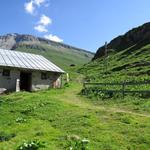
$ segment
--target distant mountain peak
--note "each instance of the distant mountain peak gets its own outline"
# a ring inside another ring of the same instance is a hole
[[[33,43],[34,45],[37,44],[43,43],[57,47],[59,47],[78,50],[79,51],[83,51],[93,54],[93,53],[83,49],[77,48],[73,46],[71,46],[67,44],[55,42],[41,37],[37,37],[32,35],[26,34],[11,33],[1,36],[0,37],[0,48],[11,50],[15,48],[16,48],[16,46],[22,43],[26,42],[30,42],[31,45]]]
[[[14,50],[29,53],[37,54],[42,55],[57,65],[64,69],[69,69],[73,64],[74,66],[81,65],[88,63],[93,58],[94,54],[91,52],[78,48],[65,44],[52,41],[49,40],[44,38],[38,37],[32,35],[24,34],[20,34],[14,33],[12,34],[7,34],[3,36],[0,36],[0,48],[3,49]]]

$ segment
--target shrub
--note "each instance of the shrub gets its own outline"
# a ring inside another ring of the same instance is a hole
[[[131,118],[128,117],[128,116],[124,116],[121,118],[121,122],[127,124],[131,124],[132,122]]]
[[[8,134],[4,132],[0,132],[0,142],[7,141],[8,141],[12,138],[16,136],[14,133],[10,134]]]
[[[38,150],[40,148],[44,148],[45,147],[45,143],[43,142],[37,141],[39,140],[33,140],[35,141],[31,141],[25,142],[19,146],[18,146],[17,150]]]
[[[22,118],[23,117],[18,117],[16,120],[17,123],[22,123],[26,122],[26,119]]]
[[[64,85],[64,89],[66,87],[68,87],[71,85],[69,83],[65,83]]]
[[[106,91],[108,92],[100,91],[98,87],[91,87],[83,89],[82,88],[81,94],[84,95],[85,95],[90,98],[96,97],[98,100],[99,98],[103,100],[103,99],[107,99],[112,98],[114,94],[112,93],[114,92]]]
[[[27,115],[33,112],[35,108],[31,106],[27,106],[24,110],[21,110],[21,113]]]
[[[67,139],[67,146],[65,148],[68,150],[88,150],[88,146],[89,140],[88,140],[84,138],[85,139],[80,139],[80,137],[76,135],[70,135],[72,136],[68,136]]]

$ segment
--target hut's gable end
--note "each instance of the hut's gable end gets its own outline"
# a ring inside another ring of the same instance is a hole
[[[46,74],[46,78],[42,78],[42,73],[45,73],[43,72],[33,72],[32,75],[32,89],[33,91],[42,90],[50,88],[54,88],[56,83],[57,83],[59,78],[60,78],[61,74],[60,73],[48,72],[44,74]],[[57,87],[60,87],[60,84],[57,84]]]

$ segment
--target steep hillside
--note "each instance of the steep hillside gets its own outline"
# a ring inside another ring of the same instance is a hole
[[[0,48],[27,52],[31,53],[40,54],[51,60],[53,62],[59,66],[65,69],[67,69],[73,64],[79,66],[77,65],[82,65],[88,62],[92,59],[93,55],[93,53],[68,45],[61,43],[54,42],[46,39],[35,37],[31,35],[10,34],[9,34],[6,34],[8,35],[0,36]]]
[[[92,81],[109,82],[113,82],[118,81],[116,82],[127,81],[137,81],[150,80],[150,23],[147,23],[126,33],[125,35],[117,37],[108,44],[108,56],[109,57],[105,58],[104,53],[105,51],[104,46],[100,48],[99,49],[95,55],[92,62],[91,62],[84,66],[81,70],[83,73],[87,75],[85,80]]]
[[[150,23],[146,23],[143,25],[138,27],[131,30],[125,34],[123,35],[119,36],[111,41],[108,45],[109,52],[111,53],[112,51],[117,52],[122,51],[128,48],[130,48],[130,49],[126,52],[131,53],[132,53],[132,52],[137,50],[148,44],[150,44]],[[104,56],[105,47],[103,46],[99,48],[95,55],[93,59],[94,60],[103,56]],[[131,48],[129,47],[133,47]]]

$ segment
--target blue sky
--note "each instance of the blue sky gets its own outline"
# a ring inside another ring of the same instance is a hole
[[[74,46],[89,50],[94,52],[107,41],[109,41],[118,35],[123,34],[127,31],[132,28],[143,24],[150,21],[150,0],[1,0],[0,5],[0,16],[1,20],[0,25],[0,35],[3,35],[9,33],[32,34],[33,35],[48,38],[52,40],[63,42]]]

